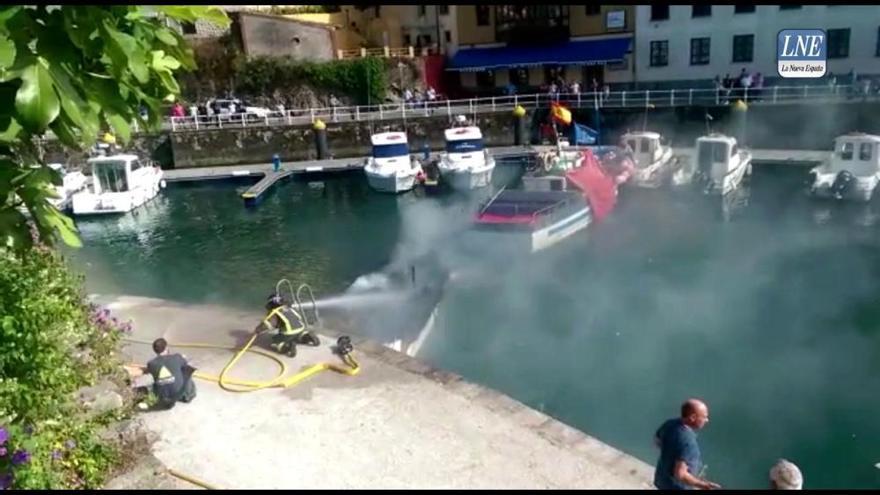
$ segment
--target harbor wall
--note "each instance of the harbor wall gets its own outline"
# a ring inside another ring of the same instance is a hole
[[[277,126],[135,135],[130,149],[142,156],[148,156],[165,168],[179,168],[268,163],[276,152],[285,161],[310,160],[317,158],[314,132],[310,126]],[[854,101],[834,104],[752,105],[747,109],[743,145],[761,149],[829,149],[835,136],[854,131],[880,134],[880,101]],[[370,153],[370,134],[384,130],[406,130],[413,153],[418,152],[426,142],[434,151],[444,148],[443,131],[451,125],[446,115],[374,122],[328,122],[326,130],[330,158],[364,157]],[[743,132],[730,107],[680,107],[648,109],[647,129],[661,132],[676,147],[691,147],[695,139],[707,132],[707,116],[709,129],[738,136]],[[603,144],[616,143],[619,135],[629,130],[640,130],[644,125],[645,111],[636,109],[603,110],[597,127],[594,110],[574,110],[574,121],[599,129]],[[477,115],[476,122],[484,134],[487,147],[514,145],[514,120],[509,111]],[[75,164],[85,162],[85,153],[60,152],[57,143],[47,142],[45,146],[48,160]],[[547,109],[529,112],[532,144],[538,144],[539,124],[547,119]]]

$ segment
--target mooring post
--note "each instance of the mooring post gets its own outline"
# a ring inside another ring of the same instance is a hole
[[[522,106],[518,105],[513,109],[514,131],[514,145],[519,146],[523,146],[526,132],[524,128],[526,111]]]
[[[328,155],[328,148],[326,132],[326,125],[321,119],[316,119],[313,125],[317,154],[317,158],[320,160],[326,159]]]
[[[274,172],[279,172],[280,168],[280,164],[281,162],[279,154],[274,154],[272,159],[273,161],[273,168]]]

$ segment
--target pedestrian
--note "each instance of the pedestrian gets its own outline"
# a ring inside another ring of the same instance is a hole
[[[607,83],[603,86],[603,90],[604,100],[607,101],[610,96],[610,87]]]
[[[769,474],[770,482],[770,488],[774,490],[801,490],[803,483],[803,477],[799,468],[793,463],[784,459],[780,459],[770,470]]]
[[[703,465],[697,439],[696,431],[704,427],[709,421],[709,414],[707,405],[698,399],[689,399],[682,404],[680,417],[667,420],[656,431],[654,441],[660,449],[660,455],[655,469],[654,484],[657,488],[663,490],[718,489],[720,485],[702,478]]]
[[[579,95],[580,91],[580,86],[579,82],[576,80],[571,83],[571,87],[570,90],[572,94],[576,97]]]
[[[835,94],[836,92],[837,79],[833,72],[829,72],[828,77],[828,84],[830,91],[831,94]]]
[[[195,368],[191,367],[183,356],[179,354],[169,354],[167,348],[167,342],[163,337],[154,341],[152,345],[156,357],[149,361],[145,369],[153,376],[153,390],[158,400],[157,404],[159,408],[168,409],[173,407],[177,401],[186,403],[191,402],[196,396],[196,388],[192,378]]]

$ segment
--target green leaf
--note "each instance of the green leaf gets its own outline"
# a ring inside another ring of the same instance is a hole
[[[2,35],[0,35],[0,70],[6,69],[12,66],[15,60],[16,50],[14,41],[9,39]]]
[[[54,89],[51,77],[43,64],[38,62],[24,69],[21,75],[22,85],[16,93],[15,104],[22,126],[34,132],[42,132],[58,115],[60,111],[60,103]]]
[[[166,28],[159,28],[155,33],[156,36],[161,42],[171,46],[177,46],[178,42],[171,31]]]
[[[181,65],[179,61],[172,57],[165,55],[164,50],[158,50],[151,52],[152,58],[152,66],[155,71],[172,70],[177,70]]]
[[[81,128],[84,135],[97,134],[99,130],[99,125],[97,113],[92,111],[91,108],[82,97],[77,89],[73,84],[66,70],[58,65],[53,65],[48,69],[55,83],[55,87],[60,99],[62,108],[64,112],[69,118],[72,124]]]
[[[146,63],[144,53],[139,50],[136,50],[129,55],[128,62],[128,66],[140,84],[147,84],[149,81],[149,72]]]
[[[36,215],[42,216],[42,220],[56,229],[64,243],[71,247],[77,248],[82,247],[82,243],[77,233],[76,227],[71,219],[57,210],[57,209],[47,203],[48,207],[37,210]]]
[[[173,94],[180,94],[180,89],[178,84],[169,71],[163,69],[163,71],[156,72],[165,87]]]
[[[113,128],[116,135],[120,137],[124,144],[130,140],[131,134],[130,127],[124,118],[116,114],[105,115],[105,117],[108,122]]]
[[[4,142],[7,143],[16,141],[18,135],[22,129],[21,125],[12,117],[8,117],[4,120],[5,129],[0,132],[0,142]],[[8,118],[8,122],[5,122],[7,120]]]

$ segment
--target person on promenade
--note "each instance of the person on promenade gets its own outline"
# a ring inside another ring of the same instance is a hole
[[[769,474],[770,482],[770,488],[774,490],[801,490],[803,485],[803,477],[799,468],[793,463],[784,459],[780,459],[770,470]]]
[[[704,427],[709,421],[708,407],[701,400],[689,399],[681,407],[681,417],[667,420],[656,431],[654,441],[661,451],[655,470],[654,485],[661,490],[718,489],[720,485],[701,478],[702,463],[701,454],[697,441],[696,431]]]

